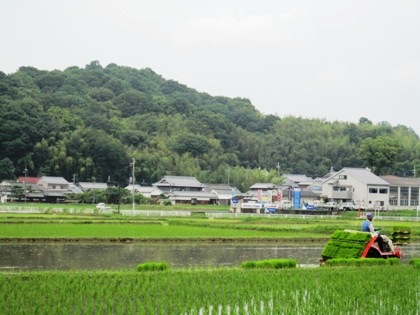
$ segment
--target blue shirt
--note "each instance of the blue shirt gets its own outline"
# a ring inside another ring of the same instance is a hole
[[[364,232],[370,232],[370,228],[369,228],[372,223],[370,222],[372,221],[366,220],[362,223],[361,228],[361,230]]]

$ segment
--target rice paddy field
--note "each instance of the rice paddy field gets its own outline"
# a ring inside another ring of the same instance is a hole
[[[244,269],[239,267],[174,269],[159,271],[137,271],[134,265],[132,270],[111,271],[107,270],[93,271],[80,270],[66,271],[16,271],[4,269],[0,271],[0,314],[205,314],[399,314],[418,315],[420,311],[420,269],[414,264],[392,264],[381,266],[327,266],[311,268],[300,267],[283,269]],[[110,239],[135,241],[232,240],[283,241],[324,243],[336,229],[359,229],[362,220],[348,214],[342,217],[320,218],[284,218],[263,216],[229,219],[225,218],[213,219],[202,217],[174,218],[146,217],[124,217],[116,215],[74,215],[54,213],[38,214],[0,213],[0,238],[2,242],[28,241],[95,240],[99,242]],[[420,232],[420,221],[395,222],[384,219],[373,222],[391,236],[394,225],[410,228],[412,242],[419,242]]]
[[[246,270],[238,268],[224,269],[169,270],[161,272],[141,272],[131,271],[109,272],[25,272],[0,274],[0,313],[5,315],[26,314],[376,314],[381,315],[390,314],[419,315],[420,303],[420,288],[419,269],[409,265],[399,266],[339,267],[325,267],[309,269],[300,268],[273,270]]]
[[[359,230],[362,220],[354,216],[323,218],[291,218],[262,216],[256,217],[228,218],[188,217],[148,217],[144,216],[128,217],[117,215],[105,215],[93,214],[79,215],[56,213],[40,214],[0,213],[0,240],[8,240],[31,239],[35,240],[64,239],[92,239],[99,240],[103,239],[160,240],[181,240],[248,239],[270,241],[290,239],[295,241],[308,240],[325,242],[336,229],[352,229]],[[420,221],[396,222],[384,219],[375,221],[375,226],[381,227],[384,234],[392,235],[395,226],[405,226],[411,230],[411,240],[415,242],[420,239]]]

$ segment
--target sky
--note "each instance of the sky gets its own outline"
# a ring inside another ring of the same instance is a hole
[[[201,92],[221,96],[247,98],[263,114],[272,114],[280,117],[291,116],[357,123],[362,116],[375,123],[387,122],[393,126],[402,125],[411,128],[420,136],[420,0],[263,0],[257,1],[239,0],[8,0],[0,0],[0,71],[10,75],[22,66],[31,66],[43,70],[63,70],[71,66],[84,67],[92,61],[98,61],[104,67],[111,63],[138,69],[150,68],[164,78],[177,81]]]

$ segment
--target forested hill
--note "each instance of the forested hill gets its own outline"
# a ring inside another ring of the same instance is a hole
[[[325,175],[333,167],[336,171],[343,167],[369,167],[377,174],[395,174],[401,176],[412,176],[413,167],[420,169],[420,144],[418,134],[404,126],[391,126],[387,121],[374,126],[368,118],[361,117],[359,123],[331,122],[320,119],[305,119],[297,117],[280,117],[261,114],[247,99],[212,96],[195,90],[172,80],[167,80],[150,69],[136,69],[110,64],[104,67],[95,61],[83,68],[70,67],[63,71],[44,71],[31,67],[21,67],[17,72],[7,75],[0,71],[0,179],[12,179],[23,175],[26,166],[29,176],[62,176],[70,181],[109,181],[127,184],[132,171],[130,164],[135,158],[135,176],[137,183],[152,183],[167,175],[195,176],[203,183],[230,183],[245,191],[254,182],[277,182],[278,164],[282,173],[294,173],[317,177]],[[283,111],[279,105],[278,114]]]

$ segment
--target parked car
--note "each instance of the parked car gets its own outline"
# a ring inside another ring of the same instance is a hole
[[[281,201],[279,205],[279,209],[285,210],[286,209],[292,209],[293,207],[292,203],[291,202],[287,200],[282,200],[284,201]]]
[[[345,211],[348,210],[354,210],[356,209],[356,205],[352,202],[344,202],[340,203],[340,204],[338,209],[341,210]]]
[[[315,204],[311,203],[303,203],[302,209],[305,210],[316,210],[316,208],[317,208]]]
[[[338,206],[336,202],[329,202],[325,203],[323,206],[322,204],[322,208],[330,210],[330,211],[338,209]]]

